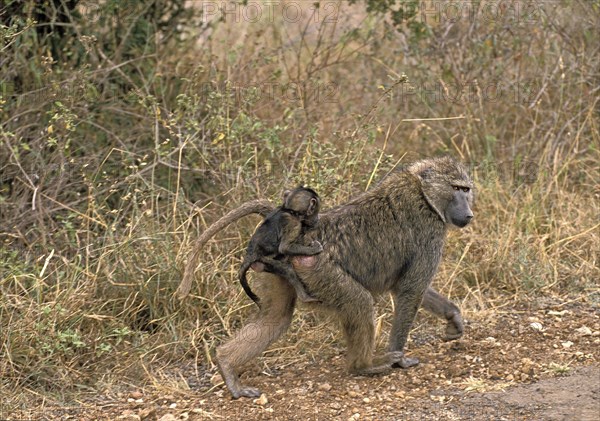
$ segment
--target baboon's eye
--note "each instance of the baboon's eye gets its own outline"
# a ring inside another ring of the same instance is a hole
[[[469,192],[470,190],[470,188],[468,187],[463,187],[462,190],[464,192]]]
[[[452,186],[455,191],[458,191],[460,189],[459,186]]]

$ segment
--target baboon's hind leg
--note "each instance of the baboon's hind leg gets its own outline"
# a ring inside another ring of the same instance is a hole
[[[459,338],[463,335],[464,325],[460,311],[458,307],[448,299],[429,287],[424,294],[422,305],[424,309],[439,317],[443,318],[447,320],[446,335],[445,340],[454,340]]]
[[[261,394],[258,389],[243,385],[240,381],[239,374],[241,367],[254,358],[262,354],[265,349],[288,329],[292,318],[295,301],[295,294],[293,289],[287,281],[273,275],[262,273],[257,277],[259,292],[261,299],[261,307],[256,317],[237,332],[232,339],[217,348],[216,358],[219,370],[228,389],[234,398],[245,397],[257,397]]]

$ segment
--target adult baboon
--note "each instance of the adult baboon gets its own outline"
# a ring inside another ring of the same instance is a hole
[[[437,271],[447,230],[450,225],[464,227],[472,220],[472,182],[464,166],[448,157],[418,161],[387,176],[375,187],[352,200],[321,215],[317,227],[306,234],[307,238],[319,239],[325,250],[316,256],[299,256],[291,259],[295,270],[314,297],[320,300],[322,305],[338,315],[346,337],[348,370],[354,374],[375,374],[384,372],[393,367],[409,367],[418,363],[416,358],[406,358],[402,352],[419,305],[449,322],[446,331],[449,339],[460,337],[464,328],[459,308],[429,287],[431,281]],[[259,396],[260,390],[240,384],[238,373],[243,365],[260,354],[289,327],[295,304],[295,292],[286,280],[263,272],[256,283],[262,306],[253,321],[245,326],[229,341],[217,349],[218,367],[233,398]],[[374,357],[374,294],[390,292],[394,298],[395,310],[390,337],[389,352],[380,357]],[[223,227],[227,221],[219,220]]]
[[[304,302],[312,302],[317,301],[307,293],[299,278],[289,261],[289,257],[293,256],[304,255],[308,256],[320,253],[323,249],[320,243],[314,239],[309,245],[302,244],[304,239],[303,235],[305,231],[316,227],[320,206],[320,198],[315,191],[306,187],[300,186],[292,190],[284,191],[283,204],[268,215],[252,236],[247,249],[247,253],[241,266],[239,273],[240,282],[247,295],[260,307],[259,299],[250,288],[247,281],[246,273],[251,266],[258,271],[264,270],[278,275],[289,281],[294,288],[299,299]]]

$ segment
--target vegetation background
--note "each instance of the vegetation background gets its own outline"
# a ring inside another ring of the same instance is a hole
[[[512,306],[521,301],[555,298],[599,306],[600,135],[599,126],[600,74],[599,4],[598,0],[429,2],[427,9],[417,1],[341,1],[260,3],[159,0],[128,1],[6,0],[0,7],[0,386],[4,408],[27,406],[31,397],[66,400],[86,391],[165,380],[169,366],[194,359],[201,370],[213,370],[212,351],[255,310],[235,280],[243,249],[259,219],[249,217],[215,237],[202,258],[192,296],[182,303],[172,299],[194,240],[213,221],[242,202],[262,196],[278,202],[283,189],[303,182],[320,191],[326,209],[364,190],[399,164],[422,157],[451,153],[469,165],[477,184],[476,220],[469,229],[451,232],[436,287],[456,301],[467,315]],[[288,335],[290,345],[272,350],[269,358],[314,358],[324,347],[344,349],[336,324],[325,323],[310,311],[298,312]],[[381,297],[379,327],[387,332],[390,307],[388,297]]]

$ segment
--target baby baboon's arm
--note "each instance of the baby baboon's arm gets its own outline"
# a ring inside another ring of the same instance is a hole
[[[287,256],[304,255],[313,255],[321,253],[323,250],[322,246],[318,241],[314,241],[309,245],[303,245],[302,227],[302,223],[295,217],[289,214],[284,214],[282,217],[282,234],[279,246],[279,253]]]

